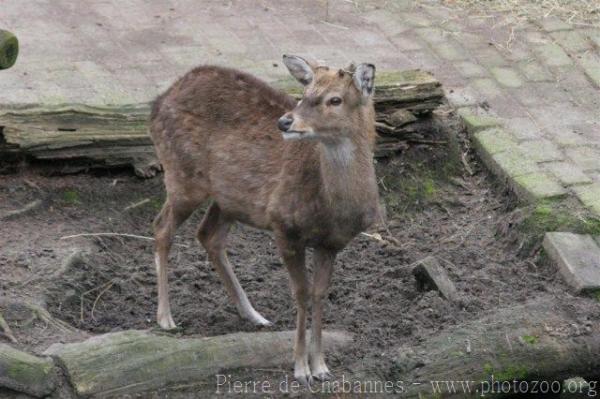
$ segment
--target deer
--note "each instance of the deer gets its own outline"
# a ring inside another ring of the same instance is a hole
[[[336,69],[293,55],[283,55],[283,62],[293,77],[304,86],[300,102],[246,72],[220,66],[203,65],[195,68],[180,78],[153,103],[150,119],[150,134],[163,170],[166,200],[154,222],[155,255],[158,289],[157,322],[162,329],[176,328],[170,309],[167,275],[168,254],[177,228],[202,204],[209,203],[197,232],[197,239],[206,251],[208,259],[220,277],[227,293],[241,315],[258,326],[270,326],[270,322],[255,310],[238,280],[226,254],[227,235],[231,225],[237,222],[270,231],[290,278],[291,291],[297,307],[293,355],[295,380],[304,385],[333,378],[324,358],[322,340],[323,304],[328,291],[337,254],[356,236],[374,223],[379,214],[379,196],[374,167],[375,115],[373,101],[375,66],[367,63]],[[313,250],[313,277],[309,278],[305,260],[307,249]],[[309,303],[312,302],[310,341],[307,347],[306,334]]]

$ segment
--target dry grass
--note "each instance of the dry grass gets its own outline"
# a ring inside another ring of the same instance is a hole
[[[600,0],[441,0],[447,6],[485,14],[496,12],[510,13],[519,18],[541,19],[555,16],[576,25],[593,26],[600,27]]]

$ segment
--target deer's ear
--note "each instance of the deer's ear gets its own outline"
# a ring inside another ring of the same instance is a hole
[[[368,96],[372,95],[374,87],[375,71],[375,66],[372,64],[364,63],[357,66],[353,76],[354,82],[356,86],[363,95],[368,97]]]
[[[286,66],[293,77],[297,79],[300,83],[304,85],[308,85],[313,79],[314,74],[312,66],[304,59],[300,57],[292,55],[283,55],[283,61]]]

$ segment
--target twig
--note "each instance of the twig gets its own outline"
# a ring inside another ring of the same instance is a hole
[[[151,241],[155,241],[155,239],[151,237],[137,235],[133,234],[124,233],[102,232],[100,233],[83,233],[72,235],[60,237],[60,240],[70,239],[74,238],[83,237],[123,237],[134,238]],[[182,247],[188,248],[188,246],[183,244],[174,244],[174,245]]]
[[[101,296],[113,286],[115,282],[114,281],[110,281],[108,285],[100,292],[93,303],[93,305],[91,311],[91,317],[95,322],[96,320],[94,316],[94,311],[99,300]]]
[[[124,233],[103,232],[101,233],[83,233],[72,235],[64,236],[60,238],[60,240],[76,238],[81,237],[101,236],[116,237],[114,236],[121,237],[125,237],[142,239],[152,241],[154,241],[154,238],[150,237]]]
[[[0,216],[0,220],[7,219],[21,215],[29,212],[36,209],[42,205],[43,201],[39,199],[31,202],[27,204],[22,208],[15,210],[9,211]]]
[[[146,198],[138,202],[132,204],[124,208],[123,211],[127,211],[141,206],[151,201],[150,198]]]
[[[5,336],[13,343],[18,343],[18,342],[11,330],[10,327],[3,317],[1,313],[0,314],[0,327],[1,327],[3,331]]]
[[[345,30],[349,30],[350,28],[345,26],[334,24],[324,20],[321,21],[321,22],[327,25],[340,29]]]
[[[466,152],[462,154],[461,159],[462,162],[465,169],[470,176],[473,176],[474,174],[474,173],[469,164],[466,158],[467,154]]]

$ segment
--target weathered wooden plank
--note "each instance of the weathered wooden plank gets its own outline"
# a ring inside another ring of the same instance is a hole
[[[294,331],[277,332],[239,333],[203,338],[190,338],[184,339],[152,334],[145,331],[130,330],[97,336],[80,343],[70,344],[54,344],[45,352],[58,358],[63,366],[73,387],[78,395],[100,397],[129,394],[154,390],[180,384],[200,383],[224,370],[252,367],[271,367],[291,363]],[[327,349],[340,348],[352,343],[352,336],[342,332],[324,332],[324,343]]]
[[[37,397],[43,397],[53,392],[57,383],[57,375],[52,359],[39,357],[17,350],[8,345],[0,343],[0,387],[5,387],[16,391],[25,393]]]
[[[0,106],[0,154],[20,154],[37,159],[51,159],[81,161],[91,167],[133,166],[140,176],[152,175],[159,168],[147,130],[150,104],[97,107],[75,104],[52,106]],[[423,116],[439,106],[444,99],[440,83],[429,73],[416,70],[383,73],[378,76],[378,84],[375,94],[375,105],[377,112],[377,131],[387,139],[381,141],[376,153],[379,157],[387,155],[405,147],[401,142],[403,134],[411,133],[419,129]],[[274,84],[294,95],[298,95],[299,85],[287,80]]]

